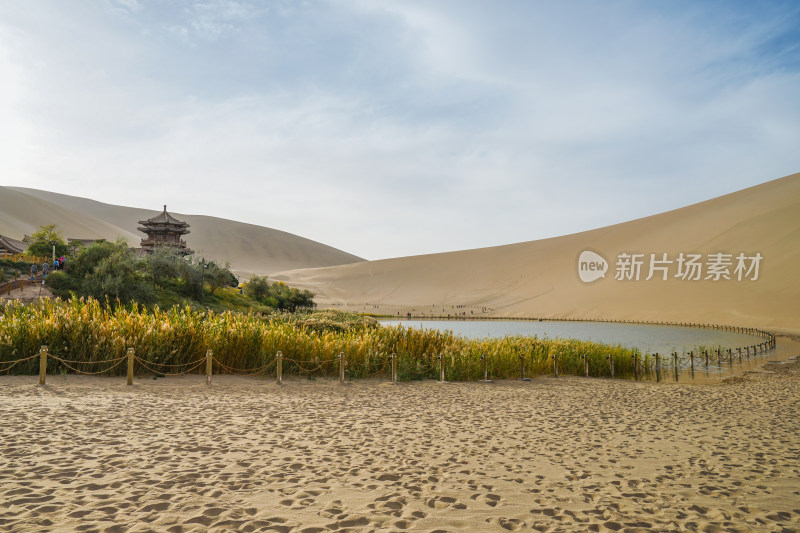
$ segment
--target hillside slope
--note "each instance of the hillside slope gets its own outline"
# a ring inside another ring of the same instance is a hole
[[[186,236],[187,245],[206,258],[230,262],[235,271],[246,274],[265,274],[288,269],[337,265],[363,261],[359,257],[320,243],[278,230],[209,216],[172,213],[177,217],[190,223],[192,232]],[[83,198],[32,189],[13,187],[0,187],[0,234],[18,238],[36,231],[41,224],[55,223],[66,237],[79,238],[103,238],[113,240],[119,237],[126,239],[131,246],[137,246],[144,235],[137,231],[138,221],[154,216],[160,209],[152,210],[111,205]]]
[[[685,321],[741,324],[800,331],[800,174],[796,174],[680,209],[616,225],[562,237],[489,248],[369,262],[327,268],[298,270],[280,273],[276,277],[317,292],[320,304],[389,314],[458,312],[463,308],[480,315],[483,307],[491,308],[488,314],[504,316]],[[578,277],[578,258],[584,250],[597,252],[609,263],[606,277],[587,284]],[[621,253],[644,254],[640,281],[614,279]],[[676,277],[680,254],[701,254],[703,267],[700,281]],[[710,254],[731,254],[728,274],[732,279],[706,279]],[[736,257],[742,252],[746,258],[761,254],[758,279],[753,280],[754,272],[739,282],[735,273]],[[662,260],[664,252],[670,261],[666,281],[660,271],[647,282],[651,254]]]

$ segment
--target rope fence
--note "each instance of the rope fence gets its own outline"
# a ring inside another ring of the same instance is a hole
[[[389,379],[394,383],[398,382],[398,355],[393,353],[384,358],[383,366],[377,370],[370,372],[370,363],[347,363],[344,352],[339,353],[336,358],[319,361],[314,368],[306,368],[297,360],[285,357],[279,350],[274,360],[255,368],[234,368],[223,363],[213,356],[213,351],[209,349],[204,357],[186,363],[172,364],[149,361],[136,356],[134,348],[128,348],[125,356],[98,361],[84,361],[68,360],[50,353],[44,344],[38,353],[17,360],[0,363],[0,373],[7,372],[19,364],[36,358],[40,358],[39,375],[39,384],[43,386],[46,382],[48,360],[55,360],[76,374],[93,376],[108,373],[128,361],[127,384],[132,386],[136,365],[158,377],[197,374],[204,365],[207,385],[211,383],[214,366],[226,374],[242,376],[264,376],[275,367],[275,375],[278,385],[283,383],[284,363],[291,363],[298,374],[311,376],[329,365],[338,365],[337,373],[340,383],[346,383],[346,370],[359,377],[375,377],[383,375],[391,365]],[[708,368],[712,363],[720,366],[725,362],[731,367],[735,361],[740,362],[764,354],[775,347],[775,336],[767,332],[768,340],[762,343],[735,348],[708,350],[695,354],[693,350],[688,353],[654,354],[650,357],[643,357],[637,353],[633,355],[634,380],[638,380],[644,375],[655,375],[657,381],[661,381],[661,372],[667,370],[674,371],[676,380],[680,369]],[[446,356],[440,354],[432,357],[436,362],[432,365],[424,365],[419,370],[426,374],[438,366],[439,378],[436,383],[450,383],[446,379]],[[479,355],[483,378],[477,381],[481,383],[491,383],[487,355]],[[519,355],[520,381],[532,381],[525,374],[526,357]],[[610,354],[607,358],[608,377],[615,378],[614,359]],[[551,358],[553,362],[553,377],[559,377],[559,356],[555,353]],[[108,364],[106,368],[91,371],[80,369],[79,365],[93,365]],[[581,355],[585,377],[590,377],[588,356]],[[183,369],[175,372],[158,369]]]
[[[45,384],[49,359],[78,375],[98,375],[111,373],[127,362],[127,382],[131,386],[137,367],[158,377],[206,373],[206,382],[210,383],[215,367],[218,373],[243,376],[263,376],[274,375],[278,383],[282,384],[285,371],[311,378],[318,375],[338,377],[341,384],[348,379],[384,376],[389,369],[389,379],[395,384],[399,378],[398,365],[403,362],[405,379],[415,379],[438,376],[437,383],[447,383],[448,364],[479,365],[482,378],[479,382],[492,383],[487,354],[477,354],[470,358],[461,353],[462,359],[457,359],[458,354],[424,353],[421,357],[408,352],[402,361],[398,353],[372,352],[364,357],[364,362],[348,361],[344,351],[326,359],[302,360],[286,357],[279,351],[269,361],[267,354],[262,355],[263,364],[250,368],[237,368],[217,359],[209,348],[204,356],[184,363],[161,363],[137,356],[133,347],[127,348],[126,354],[120,357],[94,361],[78,361],[49,353],[48,346],[42,345],[38,353],[17,360],[0,362],[0,373],[6,373],[21,364],[39,357],[39,384]],[[659,382],[664,372],[674,372],[676,380],[680,371],[698,369],[740,363],[775,349],[776,337],[770,332],[754,328],[720,325],[642,322],[642,324],[704,327],[747,334],[762,338],[763,342],[728,348],[704,349],[700,351],[645,354],[636,353],[632,355],[632,378],[653,377]],[[578,355],[579,369],[574,359],[567,369],[559,360],[559,353],[548,356],[551,361],[553,377],[558,377],[560,373],[582,374],[586,377],[630,377],[629,370],[621,375],[615,371],[614,356],[609,355],[601,361],[584,354]],[[530,381],[530,377],[526,377],[526,365],[533,365],[533,355],[519,355],[519,380]],[[626,355],[616,362],[630,369]]]

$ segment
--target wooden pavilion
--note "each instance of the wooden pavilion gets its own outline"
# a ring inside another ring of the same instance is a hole
[[[168,246],[176,248],[182,255],[189,255],[195,253],[188,248],[187,244],[181,237],[186,234],[190,233],[189,224],[183,221],[177,219],[167,212],[167,207],[165,204],[163,211],[150,219],[137,222],[142,225],[137,229],[148,236],[141,240],[141,248],[144,253],[152,253],[156,247],[163,246]]]

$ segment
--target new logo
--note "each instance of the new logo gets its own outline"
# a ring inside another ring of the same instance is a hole
[[[581,280],[586,283],[590,283],[604,277],[608,269],[608,262],[601,256],[594,252],[586,250],[581,253],[578,260],[578,273]]]

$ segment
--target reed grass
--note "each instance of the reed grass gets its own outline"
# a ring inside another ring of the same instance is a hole
[[[420,330],[402,326],[382,327],[372,318],[340,312],[263,315],[193,310],[189,306],[167,309],[104,305],[92,299],[73,298],[67,301],[48,300],[26,305],[11,301],[0,308],[0,363],[17,360],[36,353],[41,345],[48,345],[50,353],[63,359],[92,363],[124,356],[127,347],[133,347],[140,358],[156,364],[182,365],[201,359],[207,349],[213,350],[215,359],[227,367],[244,371],[270,365],[264,372],[273,376],[275,355],[280,350],[284,355],[283,373],[316,376],[335,376],[338,369],[337,354],[344,353],[349,378],[358,378],[382,373],[388,377],[388,357],[397,353],[399,380],[439,378],[439,354],[445,360],[445,379],[453,381],[476,380],[483,376],[482,355],[486,356],[490,376],[497,379],[519,377],[521,355],[525,360],[527,376],[553,373],[553,355],[558,357],[559,373],[584,375],[582,355],[588,356],[590,376],[609,376],[609,357],[613,358],[617,377],[633,376],[633,355],[644,359],[637,350],[571,339],[546,339],[522,336],[476,340],[459,337],[448,331]],[[16,366],[12,372],[20,374],[38,373],[38,363],[35,359]],[[47,369],[53,374],[63,370],[55,359]],[[87,365],[86,370],[99,370],[103,364]],[[118,376],[125,372],[124,365],[113,371]]]

